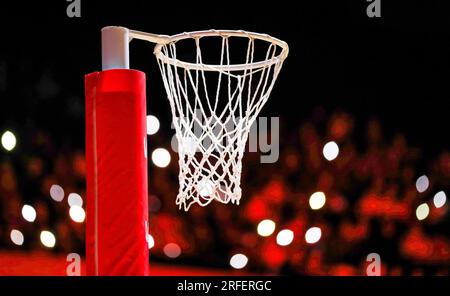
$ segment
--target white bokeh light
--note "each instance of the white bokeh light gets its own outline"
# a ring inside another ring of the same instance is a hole
[[[211,196],[214,192],[214,184],[211,180],[207,180],[203,179],[198,183],[197,188],[197,189],[199,193],[202,197],[207,197]]]
[[[52,248],[54,247],[56,243],[56,239],[53,233],[49,231],[45,230],[40,232],[40,237],[41,242],[45,247]]]
[[[86,215],[84,209],[81,207],[76,205],[70,207],[69,214],[71,218],[74,222],[80,223],[84,222],[85,218]]]
[[[166,149],[162,148],[158,148],[154,150],[151,156],[153,163],[158,167],[159,167],[163,168],[168,166],[171,160],[171,158],[170,154]]]
[[[336,142],[332,141],[331,141],[327,143],[326,143],[323,148],[323,154],[325,158],[329,161],[331,161],[335,159],[338,156],[339,152],[339,148]]]
[[[76,193],[70,193],[68,197],[68,203],[70,207],[77,206],[82,207],[83,205],[83,201],[82,197],[78,194]]]
[[[174,258],[178,257],[181,253],[181,249],[178,244],[174,243],[169,243],[164,246],[163,251],[166,256],[170,258]]]
[[[241,269],[245,267],[246,266],[248,262],[248,257],[243,254],[236,254],[232,256],[230,260],[230,264],[233,268],[237,269]]]
[[[312,227],[308,229],[305,234],[305,240],[308,244],[312,244],[316,243],[320,240],[322,233],[320,228],[318,227]]]
[[[62,187],[59,185],[55,184],[51,186],[50,191],[50,195],[52,199],[58,202],[60,202],[63,200],[64,196],[64,191]]]
[[[147,134],[149,135],[153,135],[157,133],[160,127],[160,123],[157,117],[156,117],[152,115],[148,115],[146,118]]]
[[[285,230],[282,230],[277,234],[276,241],[278,245],[282,246],[286,246],[292,243],[293,239],[294,239],[294,235],[293,231],[288,229],[283,229]]]
[[[310,196],[309,203],[311,209],[316,210],[320,209],[321,208],[325,205],[326,201],[326,197],[324,193],[322,192],[315,192]]]
[[[21,231],[14,229],[13,229],[10,234],[10,238],[12,242],[16,245],[20,245],[19,246],[23,245],[24,241],[24,237]]]
[[[24,205],[21,212],[24,219],[29,222],[34,222],[36,218],[36,211],[32,206],[28,205]]]
[[[416,182],[416,188],[419,193],[422,193],[428,189],[429,185],[429,180],[427,176],[425,175],[423,175],[419,177]]]
[[[446,195],[444,191],[439,191],[434,195],[433,202],[435,207],[437,208],[441,208],[446,202]]]
[[[150,249],[154,247],[155,243],[153,236],[151,234],[147,234],[147,236],[146,240],[148,244],[148,248]]]
[[[423,220],[427,218],[429,214],[429,206],[425,203],[423,203],[419,205],[416,210],[416,216],[419,221]]]
[[[183,144],[178,147],[181,149],[182,149],[184,150],[182,151],[191,156],[195,154],[198,150],[198,146],[197,141],[194,137],[186,136],[187,137],[183,137],[181,141],[182,143]]]
[[[266,237],[272,235],[275,230],[276,226],[275,222],[269,219],[265,219],[260,222],[259,223],[257,227],[257,233],[261,236]]]
[[[17,142],[15,135],[10,131],[6,131],[2,134],[1,141],[2,145],[4,149],[8,151],[12,151],[15,147]]]

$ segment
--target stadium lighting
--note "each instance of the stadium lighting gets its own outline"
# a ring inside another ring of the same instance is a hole
[[[265,219],[260,222],[259,223],[257,227],[257,232],[260,236],[267,237],[271,235],[275,230],[276,226],[275,222],[269,219]]]
[[[79,194],[75,193],[70,193],[68,197],[68,203],[70,207],[77,206],[82,207],[83,203],[83,199],[82,198]]]
[[[37,216],[36,211],[32,206],[28,205],[24,205],[21,212],[24,219],[29,222],[34,222]]]
[[[165,244],[163,251],[167,257],[171,258],[175,258],[179,256],[181,253],[181,249],[178,244],[174,243],[170,243],[166,245]]]
[[[147,135],[153,135],[157,133],[160,127],[160,123],[157,117],[156,117],[152,115],[148,115],[146,118],[147,131]]]
[[[311,209],[316,210],[320,209],[321,208],[325,205],[326,201],[326,197],[324,193],[322,192],[315,192],[310,196],[309,203]]]
[[[282,230],[277,234],[276,241],[278,245],[282,246],[286,246],[292,243],[293,239],[294,239],[294,235],[293,231],[288,229],[283,229],[285,230]]]
[[[50,195],[52,199],[58,202],[60,202],[63,200],[64,196],[64,192],[63,188],[59,185],[54,184],[54,185],[51,186],[50,191]]]
[[[243,254],[236,254],[232,256],[230,260],[230,264],[233,268],[237,269],[241,269],[245,267],[246,266],[248,262],[248,257]]]
[[[200,195],[203,197],[207,197],[213,194],[214,192],[214,183],[210,180],[206,180],[204,179],[199,182],[197,190],[198,190]]]
[[[421,203],[416,209],[416,216],[419,221],[426,219],[429,214],[429,206],[425,203]]]
[[[339,152],[339,148],[336,142],[332,141],[326,143],[323,148],[323,154],[326,160],[331,161],[335,159],[338,156]]]
[[[440,191],[436,193],[433,199],[433,202],[436,208],[441,208],[446,202],[446,195],[444,191]]]
[[[147,238],[148,248],[150,249],[154,247],[155,243],[153,236],[151,234],[147,234]]]
[[[4,149],[8,151],[12,151],[15,147],[17,142],[15,135],[10,131],[5,131],[2,136],[1,138],[1,142]]]
[[[53,233],[49,231],[43,230],[45,231],[41,231],[40,236],[41,243],[46,247],[51,248],[55,247],[56,239]]]
[[[24,239],[24,237],[21,231],[14,229],[13,229],[10,234],[10,238],[12,242],[16,245],[20,246],[23,245]]]
[[[168,166],[171,160],[171,158],[170,154],[166,149],[162,148],[158,148],[154,150],[151,156],[153,163],[158,167],[159,167],[163,168]]]
[[[419,193],[422,193],[428,189],[429,185],[429,180],[427,176],[425,175],[423,175],[419,177],[416,182],[416,188]]]
[[[308,229],[305,234],[305,240],[308,244],[312,244],[316,243],[320,240],[322,233],[320,228],[318,227],[312,227]]]
[[[84,222],[85,218],[86,215],[84,209],[81,207],[76,205],[70,207],[69,214],[71,218],[74,222],[80,223]]]

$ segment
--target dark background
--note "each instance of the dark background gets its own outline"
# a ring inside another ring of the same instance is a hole
[[[290,46],[290,53],[272,96],[278,98],[269,102],[261,115],[281,116],[288,124],[294,124],[320,105],[326,110],[343,108],[364,119],[375,115],[387,128],[387,132],[403,131],[412,143],[421,146],[429,156],[449,147],[449,136],[435,131],[444,131],[448,126],[447,100],[449,96],[450,62],[450,19],[443,1],[382,1],[382,18],[372,20],[366,16],[367,1],[277,1],[266,3],[258,1],[183,1],[175,2],[147,1],[82,1],[82,18],[67,18],[66,7],[69,3],[62,1],[3,1],[0,5],[0,20],[2,41],[0,45],[0,69],[7,69],[8,88],[0,78],[2,102],[0,110],[0,124],[13,123],[21,127],[28,122],[50,128],[63,137],[68,134],[77,145],[83,146],[83,75],[100,69],[100,28],[109,25],[120,25],[138,30],[167,34],[210,28],[242,29],[270,34],[288,42]],[[131,62],[133,68],[144,70],[148,77],[148,109],[161,116],[163,121],[170,120],[169,108],[164,96],[162,82],[150,44],[136,40],[131,47]],[[46,83],[56,83],[54,92],[45,90]],[[55,94],[62,95],[63,99],[55,99]],[[35,86],[30,89],[27,84]]]
[[[44,199],[40,185],[28,182],[24,168],[34,153],[34,136],[41,129],[51,136],[52,151],[60,155],[66,152],[84,151],[84,75],[101,69],[100,31],[103,26],[118,25],[137,30],[170,35],[186,31],[210,29],[241,29],[269,34],[287,42],[291,49],[269,101],[260,116],[278,116],[281,120],[281,148],[289,142],[283,135],[294,134],[301,123],[308,120],[315,124],[314,118],[327,118],[342,109],[354,118],[353,142],[363,151],[367,134],[366,123],[375,117],[382,125],[386,140],[399,133],[405,135],[409,146],[420,148],[422,155],[414,165],[414,178],[427,171],[430,163],[450,148],[448,133],[448,107],[450,72],[450,19],[445,1],[394,1],[382,0],[382,18],[367,18],[365,0],[341,1],[228,1],[103,1],[81,0],[81,18],[69,18],[66,14],[67,1],[0,1],[0,129],[12,129],[19,137],[15,154],[0,154],[0,161],[12,162],[17,169],[17,178],[24,201]],[[170,128],[171,114],[151,44],[141,41],[132,41],[130,57],[132,68],[144,71],[147,76],[147,111],[160,119],[162,130],[148,141],[150,150],[167,142],[173,132]],[[194,257],[185,259],[184,263],[221,267],[227,266],[229,249],[235,246],[233,241],[226,245],[217,240],[215,251],[207,250],[209,254],[218,254],[214,261],[206,257],[201,243],[197,243]],[[357,253],[350,251],[345,254],[356,262],[372,250],[366,246],[375,245],[389,255],[393,264],[404,264],[397,254],[397,244],[389,247],[375,235],[368,233],[366,242]],[[190,221],[194,215],[173,210],[175,194],[164,194],[162,215],[169,211],[184,225],[193,225]],[[309,175],[300,167],[301,178],[294,180],[295,185],[306,183],[312,187],[316,185],[317,175]],[[206,223],[217,238],[224,231],[214,224],[215,213],[207,210],[210,216]],[[367,187],[363,184],[362,188],[349,187],[349,199],[358,200]],[[417,222],[412,208],[409,222],[398,226],[400,235]],[[448,238],[448,213],[443,223],[438,225],[436,232]],[[271,177],[277,177],[278,172],[270,165],[256,167]],[[59,177],[52,158],[45,155],[48,171]],[[77,176],[74,186],[82,192],[84,176]],[[156,181],[157,169],[150,167],[150,186]],[[448,179],[443,178],[437,187],[448,189]],[[256,191],[266,185],[256,180],[252,189]],[[175,185],[177,169],[172,165],[170,173]],[[62,218],[53,214],[52,228]],[[333,227],[335,221],[326,216],[322,219]],[[84,241],[79,238],[75,245],[82,251]],[[448,271],[448,258],[439,265]],[[309,194],[314,188],[304,187],[302,193]],[[335,242],[327,239],[327,245],[335,246]],[[317,219],[314,213],[308,223]],[[434,230],[425,229],[428,234],[434,234]],[[8,239],[6,247],[13,249]],[[190,237],[192,232],[185,232],[186,237]],[[330,170],[326,163],[323,171]]]

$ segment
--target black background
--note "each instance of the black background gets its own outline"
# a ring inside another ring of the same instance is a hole
[[[444,277],[321,277],[270,277],[265,277],[45,277],[0,277],[0,283],[3,291],[35,293],[36,291],[43,292],[47,295],[79,295],[88,291],[93,294],[115,293],[113,295],[133,292],[145,295],[158,295],[162,292],[166,295],[310,295],[321,295],[326,292],[332,295],[367,295],[379,295],[386,292],[397,294],[409,295],[419,292],[444,291],[448,286],[448,280]],[[177,290],[178,283],[185,281],[192,282],[205,282],[220,286],[223,281],[271,281],[271,291],[230,291],[212,290],[207,294],[200,292],[181,292]]]
[[[349,111],[358,119],[366,120],[374,116],[380,119],[388,133],[405,132],[409,142],[423,148],[426,156],[431,158],[449,147],[447,101],[449,97],[450,65],[450,18],[444,1],[382,1],[382,18],[368,18],[366,12],[367,2],[363,0],[327,1],[105,1],[81,0],[81,18],[69,18],[66,14],[67,1],[0,1],[0,61],[7,70],[7,86],[1,89],[0,125],[9,124],[21,128],[28,125],[36,125],[48,129],[61,138],[70,133],[70,144],[83,148],[84,122],[83,75],[100,69],[100,28],[109,25],[119,25],[142,31],[169,34],[202,29],[240,29],[267,33],[290,43],[290,53],[269,102],[263,110],[262,116],[278,116],[282,118],[282,128],[289,129],[320,107],[329,112],[338,109]],[[149,43],[137,41],[131,45],[131,67],[146,71],[148,83],[148,108],[150,113],[157,114],[163,122],[170,123],[170,112],[163,90],[162,81]],[[55,80],[59,90],[59,97],[40,96],[35,86],[45,76]]]
[[[410,142],[423,148],[429,157],[450,148],[448,133],[448,108],[450,73],[450,16],[445,1],[394,1],[382,0],[382,18],[373,20],[366,16],[366,0],[326,1],[179,1],[104,1],[82,0],[82,18],[68,18],[66,12],[67,2],[63,0],[49,1],[0,1],[0,65],[7,69],[6,85],[0,85],[0,126],[11,125],[19,130],[34,125],[50,130],[56,139],[78,147],[84,147],[84,122],[83,75],[100,69],[100,28],[109,25],[119,25],[142,31],[169,34],[202,29],[240,29],[267,33],[290,43],[290,53],[272,96],[261,115],[280,116],[288,130],[320,106],[326,110],[345,109],[361,120],[365,120],[374,116],[379,118],[389,133],[404,132]],[[379,289],[394,289],[398,293],[419,288],[437,287],[429,278],[401,280],[372,280],[302,279],[282,278],[277,285],[298,295],[300,291],[334,290],[369,292],[375,287]],[[130,286],[146,289],[162,289],[174,293],[176,279],[168,282],[160,278],[95,282],[91,279],[80,280],[70,279],[28,279],[29,285],[22,280],[3,278],[1,287],[55,290],[78,292],[88,287],[102,291],[115,289],[129,291]],[[162,82],[150,45],[137,41],[131,48],[132,66],[148,73],[148,106],[150,113],[158,114],[167,124],[170,120],[169,107],[164,97]],[[40,94],[38,86],[43,77],[50,77],[58,84],[59,96]]]

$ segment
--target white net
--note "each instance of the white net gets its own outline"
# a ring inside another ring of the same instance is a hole
[[[283,42],[266,35],[262,35],[240,31],[205,31],[194,33],[185,33],[163,45],[158,45],[155,50],[172,112],[178,145],[179,161],[179,191],[176,201],[177,205],[187,211],[195,203],[204,206],[215,200],[220,202],[239,204],[241,196],[241,183],[242,161],[251,125],[268,99],[288,51],[287,45]]]

